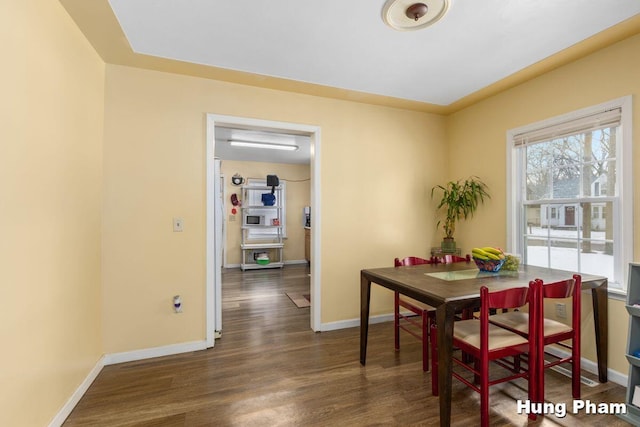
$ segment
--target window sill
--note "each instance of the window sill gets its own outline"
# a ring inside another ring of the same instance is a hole
[[[626,301],[627,299],[627,295],[626,291],[617,288],[613,289],[609,288],[608,291],[608,298],[614,300]]]

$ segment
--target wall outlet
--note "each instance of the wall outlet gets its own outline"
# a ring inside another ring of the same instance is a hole
[[[173,305],[175,313],[182,313],[182,301],[180,295],[177,295],[173,297]]]
[[[556,306],[556,314],[557,318],[567,319],[566,318],[566,304],[562,303],[557,303]]]

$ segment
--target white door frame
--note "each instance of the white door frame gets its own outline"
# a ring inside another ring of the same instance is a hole
[[[257,128],[281,132],[303,132],[309,134],[311,141],[311,158],[310,162],[311,180],[311,215],[312,219],[311,234],[318,237],[312,238],[311,257],[311,271],[310,290],[311,296],[310,319],[310,326],[313,331],[321,331],[321,280],[320,273],[321,269],[320,242],[321,231],[320,196],[320,153],[321,129],[317,126],[214,114],[207,114],[206,143],[206,290],[205,294],[206,302],[206,337],[207,347],[213,347],[215,342],[216,319],[215,306],[215,268],[221,268],[215,265],[214,207],[214,186],[215,126]]]

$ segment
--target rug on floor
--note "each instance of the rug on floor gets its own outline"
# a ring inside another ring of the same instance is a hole
[[[290,293],[285,293],[298,308],[303,308],[310,307],[310,295],[308,294]]]

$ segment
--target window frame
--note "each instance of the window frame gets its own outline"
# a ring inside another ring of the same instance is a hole
[[[507,201],[507,251],[520,254],[523,249],[523,216],[520,208],[523,204],[522,194],[526,194],[526,183],[521,178],[521,158],[518,154],[519,147],[515,145],[516,136],[553,126],[577,120],[606,111],[617,108],[621,108],[619,144],[616,145],[617,175],[617,182],[619,193],[616,197],[619,203],[619,218],[614,224],[614,238],[617,250],[614,252],[621,255],[614,260],[614,275],[620,278],[619,282],[609,281],[609,295],[626,295],[627,289],[629,263],[633,262],[633,242],[634,238],[633,225],[633,184],[632,151],[633,142],[632,133],[632,96],[629,95],[600,104],[543,120],[524,126],[508,130],[506,136],[507,163],[506,167]]]

